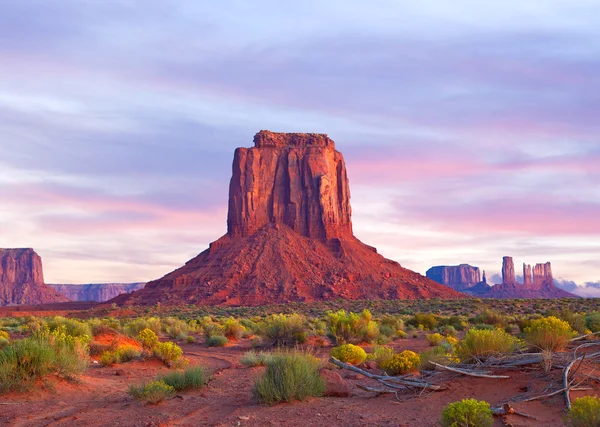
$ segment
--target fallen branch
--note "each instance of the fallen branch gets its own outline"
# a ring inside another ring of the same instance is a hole
[[[405,378],[375,375],[354,366],[344,363],[333,357],[330,357],[329,362],[341,368],[349,370],[358,373],[371,379],[375,380],[388,387],[396,389],[407,388],[407,387],[420,388],[425,390],[440,391],[448,388],[415,379],[414,380]],[[390,384],[391,381],[404,387],[399,387],[394,384]]]
[[[357,387],[365,391],[374,392],[380,394],[393,394],[398,392],[396,390],[392,390],[380,388],[377,388],[360,384],[357,384]]]
[[[581,360],[582,362],[585,357],[585,355],[583,356],[575,359],[570,362],[565,369],[563,373],[563,385],[565,393],[565,400],[567,409],[570,411],[571,407],[570,394],[569,396],[570,389],[568,380],[569,372],[571,368],[577,361]]]
[[[429,363],[439,368],[452,372],[457,373],[468,376],[485,378],[496,379],[509,379],[509,376],[497,375],[490,375],[462,369],[445,366],[434,362],[429,360]]]
[[[585,339],[592,336],[599,335],[600,335],[600,331],[599,331],[588,334],[574,338],[570,340],[569,341],[569,342],[573,342]]]
[[[491,408],[493,415],[497,416],[512,415],[518,415],[527,418],[535,420],[539,419],[535,417],[521,412],[513,410],[515,409],[510,405],[508,404],[504,404],[503,406],[495,408]]]

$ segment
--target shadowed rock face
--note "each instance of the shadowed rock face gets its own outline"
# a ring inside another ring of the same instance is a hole
[[[42,261],[40,257],[33,249],[27,248],[21,248],[19,249],[0,249],[0,306],[9,305],[32,305],[56,302],[65,302],[69,300],[51,288],[44,284],[42,265]]]
[[[481,282],[479,267],[474,267],[467,264],[463,264],[456,266],[436,266],[429,269],[425,276],[439,283],[450,287],[456,290],[461,291],[474,286]]]
[[[49,286],[72,301],[91,301],[104,302],[124,293],[129,293],[143,288],[145,283],[110,283],[106,284],[49,284]]]
[[[114,302],[121,304],[189,303],[219,305],[256,305],[341,298],[350,299],[377,299],[458,298],[460,294],[382,257],[375,249],[359,241],[352,233],[349,183],[342,154],[335,150],[335,143],[324,134],[276,133],[261,130],[254,138],[255,147],[235,150],[230,186],[227,234],[211,244],[209,248],[180,268],[155,281],[148,283],[142,290],[115,298]]]

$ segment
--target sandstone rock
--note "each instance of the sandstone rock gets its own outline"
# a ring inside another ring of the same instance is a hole
[[[456,266],[436,266],[429,269],[425,276],[439,283],[460,291],[474,286],[481,281],[480,276],[480,271],[478,267],[474,267],[467,264],[463,264]]]
[[[516,283],[516,277],[515,273],[514,264],[512,257],[506,256],[503,258],[502,273],[503,283],[512,284]]]
[[[531,287],[532,283],[532,272],[531,265],[526,265],[528,264],[523,263],[523,285],[526,287]]]
[[[21,248],[19,249],[0,249],[0,306],[9,305],[30,305],[43,304],[57,302],[65,302],[69,300],[51,288],[44,284],[42,265],[42,261],[39,255],[31,248]]]
[[[150,282],[142,289],[131,294],[121,295],[112,300],[119,304],[153,304],[157,302],[174,304],[253,305],[336,299],[379,299],[458,298],[461,294],[400,266],[397,262],[385,259],[374,248],[360,242],[352,233],[349,183],[342,153],[335,150],[335,144],[326,135],[275,133],[261,130],[255,137],[255,147],[237,149],[234,158],[229,198],[228,232],[203,252],[180,268],[155,281]]]
[[[544,264],[535,264],[533,271],[533,284],[537,286],[547,283],[553,283],[553,278],[552,273],[551,264],[552,263],[548,262]]]
[[[320,372],[321,377],[325,383],[326,387],[324,394],[325,397],[348,397],[352,395],[350,387],[342,377],[337,372],[326,369],[322,369]]]
[[[119,283],[109,283],[107,284],[86,284],[82,285],[72,284],[50,284],[48,285],[72,301],[95,301],[102,302],[107,301],[123,293],[129,293],[143,288],[146,283],[127,283],[123,284]]]

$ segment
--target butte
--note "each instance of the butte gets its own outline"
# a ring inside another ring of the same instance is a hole
[[[282,133],[261,131],[254,136],[254,148],[237,148],[234,157],[229,192],[227,234],[211,244],[209,248],[176,270],[157,280],[150,282],[141,290],[111,300],[121,305],[178,304],[252,306],[279,303],[316,301],[338,299],[389,299],[458,298],[462,295],[378,254],[376,249],[363,243],[354,236],[352,228],[349,183],[343,155],[335,149],[335,143],[324,134]]]

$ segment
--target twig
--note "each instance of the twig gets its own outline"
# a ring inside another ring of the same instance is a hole
[[[495,408],[491,408],[493,415],[499,416],[508,415],[518,415],[527,418],[535,420],[539,419],[535,417],[522,412],[516,411],[514,409],[511,405],[507,404],[504,404],[503,406]]]
[[[577,358],[570,362],[565,369],[563,373],[563,385],[565,393],[565,400],[567,409],[570,410],[571,408],[571,404],[569,392],[570,390],[568,379],[569,373],[569,371],[574,364],[579,360],[584,360],[585,356],[580,357],[582,358]]]
[[[487,378],[494,379],[509,379],[509,376],[497,375],[489,375],[461,369],[457,368],[450,367],[439,364],[432,361],[428,361],[433,365],[439,368],[447,370],[451,372],[458,373],[464,375],[475,377]]]

